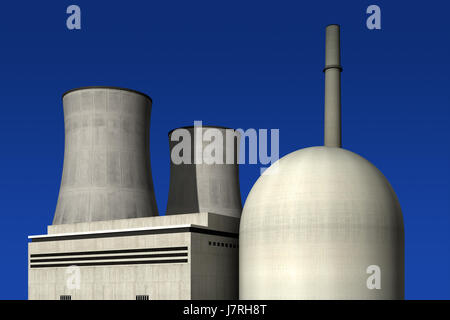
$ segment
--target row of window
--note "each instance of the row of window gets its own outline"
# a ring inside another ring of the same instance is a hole
[[[215,246],[229,248],[237,248],[240,247],[236,244],[226,243],[221,242],[217,242],[209,241],[209,246]]]

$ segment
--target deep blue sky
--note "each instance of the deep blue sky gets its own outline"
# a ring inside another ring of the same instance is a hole
[[[450,178],[450,134],[449,61],[450,57],[449,24],[450,5],[443,1],[215,1],[77,1],[4,2],[0,11],[0,109],[1,175],[0,180],[1,246],[0,299],[27,299],[27,235],[46,233],[46,225],[51,224],[56,204],[63,164],[64,130],[61,94],[71,88],[89,85],[108,85],[128,87],[148,93],[154,100],[151,123],[151,161],[159,211],[165,211],[169,179],[169,157],[167,133],[172,128],[193,124],[193,120],[203,120],[204,124],[243,128],[280,128],[280,154],[284,155],[300,148],[323,144],[323,101],[324,27],[331,23],[341,23],[343,134],[344,147],[366,157],[384,173],[396,191],[403,209],[406,235],[406,299],[450,298]],[[242,165],[240,176],[243,201],[258,176],[259,166]],[[82,12],[82,31],[66,30],[66,7],[71,4],[80,5]],[[382,12],[382,30],[371,31],[366,28],[366,7],[371,4],[380,5]]]

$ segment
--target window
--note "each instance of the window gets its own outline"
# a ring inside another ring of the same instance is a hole
[[[136,300],[149,300],[149,295],[136,295]]]
[[[238,244],[234,243],[227,243],[211,241],[208,241],[209,246],[214,246],[228,248],[239,248]]]
[[[71,297],[71,295],[60,295],[60,300],[72,300]]]

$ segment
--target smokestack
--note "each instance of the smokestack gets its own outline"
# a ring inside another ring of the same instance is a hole
[[[208,212],[240,218],[242,209],[240,193],[238,165],[238,153],[239,135],[235,130],[221,127],[201,126],[174,129],[168,133],[171,158],[170,173],[170,184],[166,215],[187,213]],[[219,147],[214,151],[210,152],[213,146]],[[221,164],[213,161],[220,159]]]
[[[132,90],[112,87],[87,87],[70,90],[63,95],[63,100],[65,131],[65,146],[63,172],[58,201],[53,224],[62,224],[153,216],[158,214],[151,175],[149,145],[149,126],[152,100],[146,95]]]
[[[324,144],[328,147],[341,147],[341,111],[340,74],[342,70],[340,62],[340,29],[339,25],[333,24],[326,27],[326,39],[325,66],[324,70],[325,76],[325,114],[324,137]]]

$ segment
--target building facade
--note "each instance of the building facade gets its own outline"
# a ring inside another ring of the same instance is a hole
[[[194,213],[165,216],[92,222],[49,226],[47,235],[29,236],[29,299],[89,299],[141,299],[146,300],[173,299],[238,299],[238,239],[239,219],[210,213]]]

